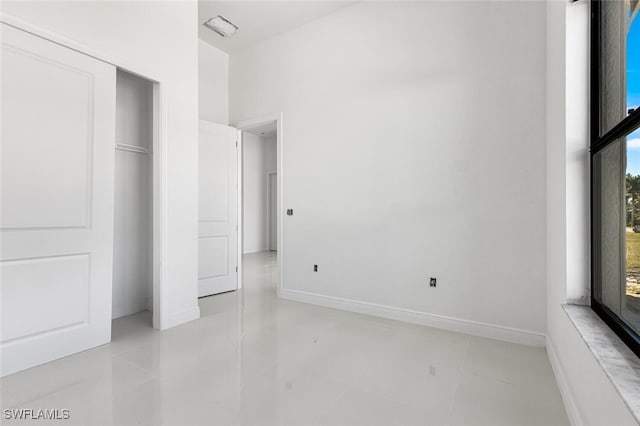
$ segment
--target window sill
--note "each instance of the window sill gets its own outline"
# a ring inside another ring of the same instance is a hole
[[[584,341],[627,406],[636,420],[640,423],[640,382],[640,360],[604,322],[598,316],[590,307],[578,305],[562,305],[565,311]]]

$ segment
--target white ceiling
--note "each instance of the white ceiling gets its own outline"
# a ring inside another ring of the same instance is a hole
[[[201,39],[226,52],[231,53],[240,49],[268,38],[295,28],[329,14],[339,9],[355,3],[355,1],[246,1],[239,0],[233,1],[221,1],[199,0],[198,5],[199,35]],[[202,25],[206,21],[219,14],[240,28],[232,37],[224,38]]]
[[[247,132],[259,136],[263,136],[268,137],[276,134],[277,129],[275,121],[244,130]]]

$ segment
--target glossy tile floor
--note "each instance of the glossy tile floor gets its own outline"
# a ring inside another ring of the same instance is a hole
[[[240,291],[200,299],[202,319],[160,333],[150,328],[150,313],[137,314],[113,322],[113,343],[1,379],[2,407],[70,409],[70,420],[54,420],[54,424],[186,425],[567,425],[568,421],[544,350],[277,299],[275,291],[277,272],[274,253],[244,256],[244,288]]]

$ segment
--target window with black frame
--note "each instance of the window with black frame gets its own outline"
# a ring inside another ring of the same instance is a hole
[[[592,302],[592,307],[629,346],[640,357],[640,70],[640,0],[592,0],[591,43],[592,54],[591,85],[591,138]]]

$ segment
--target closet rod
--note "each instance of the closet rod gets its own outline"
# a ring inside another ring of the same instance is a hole
[[[119,150],[127,151],[132,152],[143,154],[149,154],[150,152],[151,151],[146,148],[145,148],[133,145],[118,143],[116,143],[116,149]]]

